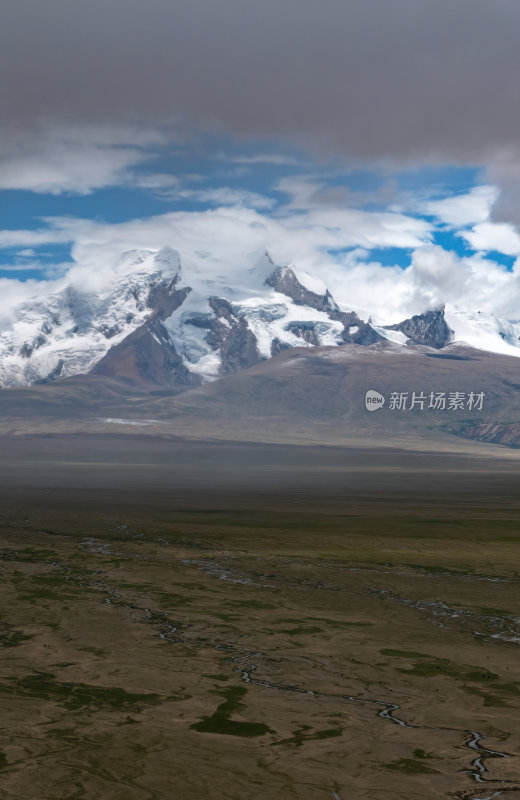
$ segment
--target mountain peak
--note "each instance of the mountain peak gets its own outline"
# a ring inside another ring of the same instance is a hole
[[[47,382],[91,371],[140,383],[183,388],[249,368],[290,348],[369,346],[390,341],[399,349],[412,344],[440,350],[455,340],[485,350],[520,356],[520,325],[466,309],[439,306],[383,327],[361,317],[355,309],[340,307],[319,275],[290,264],[276,266],[268,252],[259,249],[244,255],[244,265],[227,265],[207,252],[198,260],[189,259],[182,267],[179,252],[170,246],[157,249],[126,250],[99,279],[82,270],[72,271],[70,277],[49,287],[49,292],[24,301],[0,333],[0,386],[5,387]]]
[[[402,332],[411,343],[425,345],[436,349],[440,349],[446,346],[454,337],[454,332],[447,324],[445,318],[445,309],[443,305],[434,309],[428,310],[421,314],[415,315],[396,324],[385,326],[385,329]]]
[[[309,307],[319,311],[327,312],[339,310],[330,293],[320,280],[301,272],[297,272],[291,265],[279,266],[266,278],[265,283],[276,291],[291,298],[295,304]],[[306,281],[306,277],[310,279]]]

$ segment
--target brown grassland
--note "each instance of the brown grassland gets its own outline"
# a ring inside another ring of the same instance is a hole
[[[469,458],[306,448],[219,447],[215,444],[168,444],[170,457],[151,456],[141,439],[133,461],[115,436],[97,456],[80,443],[46,442],[44,461],[41,441],[32,443],[34,458],[29,468],[28,443],[9,442],[1,462],[0,523],[0,655],[0,797],[10,800],[276,800],[344,800],[520,797],[520,546],[518,466],[514,460],[480,462]]]

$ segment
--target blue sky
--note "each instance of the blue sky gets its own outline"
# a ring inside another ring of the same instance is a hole
[[[194,143],[174,143],[144,135],[134,148],[127,136],[123,143],[94,131],[90,139],[77,142],[65,136],[30,142],[25,152],[16,152],[10,179],[2,182],[9,187],[0,190],[0,277],[19,280],[56,278],[74,259],[70,251],[75,239],[71,228],[70,241],[51,235],[46,242],[44,232],[57,219],[65,217],[109,226],[156,218],[169,212],[198,212],[218,208],[251,208],[271,218],[296,216],[309,208],[321,209],[324,213],[353,208],[370,214],[395,214],[429,223],[428,240],[462,257],[478,252],[460,233],[472,224],[456,225],[437,215],[427,204],[452,197],[465,199],[475,187],[485,186],[482,168],[440,166],[398,170],[364,165],[351,166],[345,159],[316,160],[301,150],[290,150],[270,141],[239,143],[223,138],[197,137]],[[415,247],[375,243],[373,247],[365,247],[359,261],[377,262],[383,266],[409,267]],[[516,254],[492,250],[484,255],[511,270]],[[358,245],[350,239],[327,251],[333,255],[353,251]],[[41,242],[32,241],[30,233],[39,230]],[[13,244],[8,235],[15,231],[21,232]]]
[[[128,250],[178,249],[189,283],[202,268],[208,279],[229,272],[231,282],[241,279],[267,249],[274,263],[291,265],[321,279],[342,306],[391,322],[442,304],[482,310],[504,319],[520,321],[520,233],[516,225],[496,214],[504,193],[504,179],[484,165],[425,164],[416,166],[383,159],[366,160],[316,154],[269,139],[247,140],[200,132],[189,134],[155,127],[114,125],[73,126],[55,123],[0,144],[0,278],[4,318],[15,315],[14,307],[26,298],[44,298],[67,283],[89,293],[109,284],[112,269]]]
[[[0,27],[0,68],[3,78],[0,130],[0,282],[17,297],[39,289],[75,268],[98,274],[126,248],[181,247],[188,253],[198,248],[245,263],[255,248],[269,247],[275,257],[336,280],[365,286],[365,297],[402,297],[405,306],[442,302],[478,302],[506,313],[508,297],[516,298],[517,259],[520,255],[520,85],[518,81],[520,4],[511,0],[438,0],[421,4],[414,0],[266,0],[250,3],[233,0],[148,0],[147,4],[116,0],[71,4],[69,0],[5,2]]]
[[[514,0],[391,0],[261,0],[149,0],[145,3],[99,0],[73,4],[68,0],[3,2],[0,12],[0,69],[3,80],[0,131],[0,327],[26,322],[27,311],[40,303],[51,305],[62,290],[109,293],[120,268],[142,262],[125,254],[131,250],[177,249],[186,286],[254,291],[253,273],[266,249],[276,264],[289,264],[328,289],[341,306],[387,324],[444,304],[448,313],[476,316],[481,332],[485,313],[498,319],[501,332],[520,319],[520,86],[518,79],[520,4]]]

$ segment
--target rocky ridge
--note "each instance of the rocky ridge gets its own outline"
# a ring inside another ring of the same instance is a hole
[[[111,270],[101,289],[71,282],[55,286],[52,292],[21,304],[16,318],[0,332],[0,387],[10,387],[50,382],[73,375],[89,373],[122,379],[130,383],[171,388],[180,391],[253,366],[291,348],[356,345],[366,347],[388,340],[405,348],[414,344],[441,350],[460,338],[457,328],[477,340],[481,329],[485,335],[483,348],[520,356],[520,325],[458,310],[441,308],[429,309],[396,323],[380,325],[362,317],[356,309],[340,306],[322,280],[291,266],[274,265],[267,253],[243,271],[215,276],[211,269],[204,272],[190,264],[182,270],[180,255],[170,247],[157,251],[134,251],[123,254]]]

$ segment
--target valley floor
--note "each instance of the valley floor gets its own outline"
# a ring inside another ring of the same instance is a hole
[[[395,800],[520,798],[520,592],[519,465],[514,459],[487,461],[456,456],[320,448],[168,442],[137,438],[4,437],[0,462],[0,644],[1,648],[0,797],[12,800],[279,800]]]

